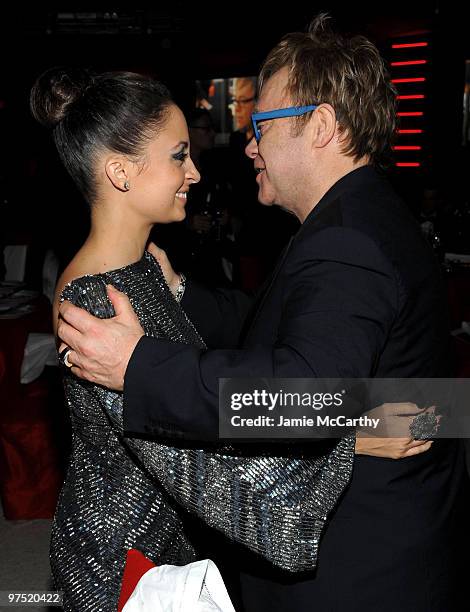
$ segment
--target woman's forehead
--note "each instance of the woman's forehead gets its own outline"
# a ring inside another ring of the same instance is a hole
[[[187,124],[183,114],[179,108],[175,106],[172,106],[168,115],[167,120],[164,126],[163,125],[162,136],[165,132],[169,136],[176,134],[183,135],[187,135],[188,131]]]

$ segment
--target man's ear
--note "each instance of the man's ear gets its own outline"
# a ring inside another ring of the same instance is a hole
[[[108,178],[115,188],[121,191],[128,191],[130,187],[131,164],[130,160],[123,156],[119,155],[109,156],[105,161],[105,171]]]
[[[316,110],[313,112],[312,121],[312,142],[314,146],[321,148],[327,146],[332,140],[336,134],[337,126],[336,114],[334,108],[329,104],[325,103],[318,106]]]

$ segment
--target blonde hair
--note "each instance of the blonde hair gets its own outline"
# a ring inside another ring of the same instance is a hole
[[[307,31],[287,34],[271,51],[263,64],[259,79],[259,89],[275,73],[284,67],[288,69],[287,92],[295,106],[328,103],[334,108],[340,131],[345,134],[343,153],[358,160],[367,155],[373,163],[380,163],[386,160],[390,152],[396,125],[396,92],[390,81],[384,62],[374,44],[362,36],[346,37],[331,30],[328,23],[329,16],[321,12],[310,24]],[[294,133],[300,134],[311,117],[310,113],[294,119]]]

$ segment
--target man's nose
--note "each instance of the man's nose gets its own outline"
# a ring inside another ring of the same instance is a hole
[[[245,149],[245,153],[249,158],[254,159],[258,154],[258,146],[255,138],[254,135],[247,145]]]

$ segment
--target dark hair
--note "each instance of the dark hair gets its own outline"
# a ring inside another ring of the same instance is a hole
[[[165,123],[169,108],[173,103],[168,89],[162,84],[148,76],[127,72],[111,72],[95,75],[83,69],[52,68],[43,73],[36,81],[31,91],[30,104],[32,114],[40,123],[53,129],[53,137],[62,162],[87,201],[91,202],[96,196],[95,167],[96,156],[103,150],[118,152],[137,159],[142,155],[146,144]]]
[[[275,73],[286,66],[288,70],[287,90],[294,104],[300,106],[312,104],[329,103],[334,107],[340,128],[347,136],[343,152],[357,160],[366,155],[370,156],[372,162],[378,163],[387,159],[395,131],[396,117],[395,91],[378,50],[369,40],[362,36],[347,37],[331,30],[328,23],[329,15],[322,13],[312,21],[306,33],[298,32],[287,34],[269,54],[262,67],[259,82],[259,88]],[[295,118],[296,134],[301,133],[311,114]]]

